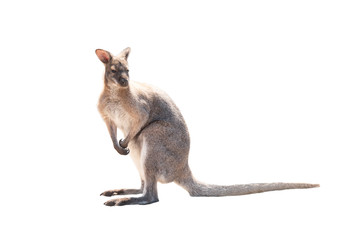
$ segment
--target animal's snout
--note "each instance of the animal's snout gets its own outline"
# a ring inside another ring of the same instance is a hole
[[[120,78],[118,81],[119,84],[123,87],[127,87],[128,85],[128,80],[123,78]]]

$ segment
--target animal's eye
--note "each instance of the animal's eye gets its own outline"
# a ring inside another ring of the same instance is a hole
[[[112,74],[113,73],[116,73],[117,71],[115,69],[111,69]]]

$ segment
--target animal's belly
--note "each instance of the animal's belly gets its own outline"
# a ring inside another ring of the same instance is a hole
[[[130,142],[129,146],[130,152],[130,156],[132,159],[137,169],[142,180],[145,180],[144,165],[144,149],[145,151],[147,150],[142,148],[142,144],[139,144],[139,142]]]

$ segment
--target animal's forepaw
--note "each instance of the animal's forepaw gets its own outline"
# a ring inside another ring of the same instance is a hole
[[[128,155],[130,152],[131,151],[127,148],[122,147],[118,145],[116,146],[114,146],[117,152],[122,155]]]
[[[122,155],[126,155],[130,153],[130,151],[128,147],[127,148],[127,144],[124,143],[124,140],[120,139],[119,142],[119,148],[118,152]]]
[[[128,155],[130,152],[129,148],[122,148],[121,146],[121,150],[120,154],[123,155]]]
[[[127,148],[128,144],[127,145],[123,139],[120,139],[119,141],[119,145],[123,148]]]

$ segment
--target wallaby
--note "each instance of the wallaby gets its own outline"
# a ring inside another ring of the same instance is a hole
[[[249,194],[278,190],[320,187],[318,184],[294,183],[266,183],[233,185],[227,186],[211,185],[200,182],[194,178],[188,164],[188,157],[190,145],[189,132],[183,117],[178,108],[166,93],[150,85],[129,80],[128,59],[130,48],[126,48],[116,57],[109,52],[101,49],[96,49],[96,56],[105,64],[104,89],[99,100],[98,109],[106,124],[115,149],[119,154],[124,155],[130,154],[139,172],[141,179],[141,189],[122,189],[105,191],[100,195],[107,196],[134,194],[143,194],[139,197],[121,198],[111,200],[103,203],[108,206],[138,204],[150,204],[158,201],[157,182],[166,183],[174,182],[183,187],[192,196],[229,196]],[[118,127],[123,133],[125,138],[118,141],[117,134]]]

